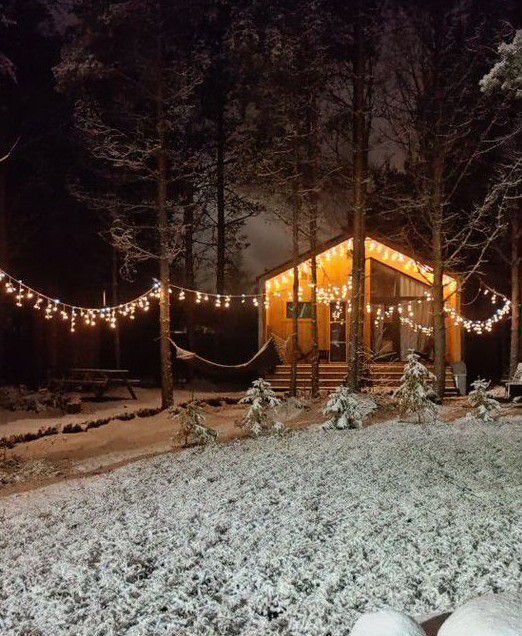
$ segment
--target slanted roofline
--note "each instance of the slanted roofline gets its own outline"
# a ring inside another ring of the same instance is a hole
[[[376,260],[387,261],[389,256],[389,265],[393,267],[397,261],[405,262],[411,267],[415,269],[411,269],[426,278],[426,284],[432,284],[431,277],[432,267],[425,262],[422,262],[408,251],[386,239],[376,238],[368,235],[365,240],[367,247],[367,253],[371,258],[372,252]],[[345,242],[351,243],[354,238],[344,233],[322,243],[317,249],[316,254],[317,258]],[[259,284],[262,284],[271,279],[287,271],[292,268],[294,264],[293,259],[289,259],[281,265],[266,271],[262,275],[258,277]],[[309,260],[312,255],[312,251],[308,250],[300,255],[299,260],[299,264],[303,263]],[[457,277],[453,275],[445,275],[445,284],[452,283],[457,284]]]

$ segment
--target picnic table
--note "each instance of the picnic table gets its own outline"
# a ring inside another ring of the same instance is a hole
[[[61,390],[65,390],[66,388],[78,390],[93,390],[97,398],[101,399],[106,392],[111,388],[115,386],[125,386],[133,400],[138,399],[132,385],[137,383],[129,378],[130,372],[126,369],[75,368],[67,370],[60,378],[54,378],[51,382],[52,386]]]

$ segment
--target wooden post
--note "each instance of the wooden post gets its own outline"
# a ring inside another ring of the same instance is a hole
[[[509,371],[509,377],[512,378],[516,370],[519,361],[520,341],[520,249],[519,245],[520,239],[520,225],[519,210],[514,210],[512,220],[511,243],[511,301],[512,305],[511,310],[510,358]]]

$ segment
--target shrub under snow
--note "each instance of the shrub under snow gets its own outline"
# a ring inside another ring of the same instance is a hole
[[[376,404],[372,401],[361,397],[351,392],[347,386],[341,385],[330,395],[325,408],[323,414],[330,417],[324,424],[324,428],[329,429],[354,429],[362,428],[363,420],[376,409]]]
[[[180,436],[185,447],[191,444],[203,445],[207,444],[215,440],[217,436],[217,432],[205,423],[206,419],[203,411],[197,401],[193,400],[187,404],[180,413],[176,413],[172,412],[175,418],[179,420],[181,425]]]
[[[283,424],[276,419],[276,409],[281,407],[282,403],[273,390],[269,382],[261,378],[254,380],[251,387],[247,391],[245,397],[240,400],[240,404],[246,404],[251,405],[243,419],[239,422],[239,426],[245,429],[254,437],[273,432],[280,433],[283,429]]]
[[[434,420],[437,412],[436,407],[431,398],[434,397],[433,385],[436,379],[434,375],[426,367],[420,360],[420,356],[412,350],[409,352],[401,381],[400,387],[395,391],[394,396],[398,406],[400,414],[403,416],[412,415],[416,417],[418,423],[421,423]]]
[[[469,405],[473,408],[473,412],[469,413],[469,417],[476,419],[485,423],[490,423],[496,420],[500,416],[501,408],[500,403],[487,393],[491,382],[479,378],[471,384],[473,390],[469,392],[468,401]]]

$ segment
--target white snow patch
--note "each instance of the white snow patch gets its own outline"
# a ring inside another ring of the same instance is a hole
[[[444,623],[439,631],[439,636],[522,636],[522,593],[488,595],[473,599],[457,609]]]
[[[425,631],[412,619],[408,616],[399,612],[388,610],[364,615],[357,621],[351,633],[351,636],[426,636]]]
[[[173,636],[226,635],[345,636],[362,614],[389,606],[413,616],[446,611],[479,594],[518,589],[522,535],[520,486],[522,426],[504,421],[493,427],[469,422],[425,428],[406,424],[376,425],[357,431],[311,431],[189,450],[139,462],[102,476],[65,483],[0,500],[0,633],[4,636],[25,634],[90,636],[167,634]]]

